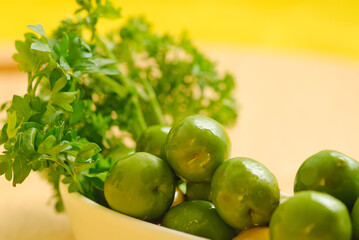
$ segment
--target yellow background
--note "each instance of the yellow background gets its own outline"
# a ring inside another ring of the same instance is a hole
[[[154,25],[156,30],[163,32],[178,33],[185,29],[189,31],[192,38],[197,41],[203,42],[262,47],[281,50],[286,49],[322,53],[359,59],[359,1],[337,0],[269,0],[184,0],[180,1],[168,0],[114,0],[116,6],[123,6],[123,16],[138,14],[145,14]],[[60,20],[71,14],[76,7],[75,0],[0,0],[0,42],[7,44],[12,44],[13,40],[22,36],[28,24],[34,24],[41,23],[47,31],[54,28]],[[112,23],[104,23],[105,28],[114,27]]]

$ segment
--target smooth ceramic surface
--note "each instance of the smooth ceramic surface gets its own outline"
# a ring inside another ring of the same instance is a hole
[[[147,222],[133,218],[102,206],[90,200],[78,193],[68,193],[66,185],[61,184],[60,188],[66,211],[69,217],[74,235],[76,240],[100,240],[98,239],[115,240],[123,239],[130,240],[135,239],[158,240],[204,240],[205,238],[198,237],[163,227]]]

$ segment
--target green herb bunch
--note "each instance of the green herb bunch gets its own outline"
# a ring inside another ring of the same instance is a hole
[[[191,42],[186,34],[176,38],[167,34],[161,35],[152,32],[150,24],[142,17],[128,19],[120,29],[101,36],[96,29],[99,19],[116,19],[121,17],[121,9],[114,7],[109,0],[76,0],[80,7],[75,13],[73,18],[62,21],[51,37],[47,36],[41,24],[28,26],[34,32],[25,34],[25,40],[15,42],[17,53],[13,56],[20,70],[28,74],[28,82],[27,93],[23,96],[14,96],[11,102],[2,105],[1,110],[7,110],[7,120],[1,131],[0,143],[6,149],[0,157],[0,175],[5,174],[6,179],[13,182],[14,186],[23,182],[32,170],[44,172],[55,189],[57,199],[56,210],[62,211],[62,203],[58,189],[59,179],[68,184],[70,192],[78,192],[100,203],[104,199],[97,193],[103,189],[103,181],[114,159],[133,151],[137,138],[147,126],[158,124],[170,125],[181,118],[193,114],[202,114],[213,118],[223,124],[233,124],[237,117],[236,103],[233,96],[234,80],[230,73],[220,78],[215,69],[215,64],[206,58]]]

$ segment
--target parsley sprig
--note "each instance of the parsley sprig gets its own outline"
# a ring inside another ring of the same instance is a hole
[[[116,19],[121,17],[121,9],[117,8],[108,0],[77,0],[80,7],[75,13],[73,18],[63,20],[49,38],[41,25],[30,25],[31,33],[24,34],[25,40],[15,42],[17,53],[13,56],[20,70],[28,74],[28,82],[27,93],[23,96],[15,95],[9,104],[5,104],[0,108],[7,111],[7,120],[0,133],[0,143],[6,149],[0,157],[0,175],[5,174],[6,179],[13,182],[14,186],[24,181],[31,171],[41,171],[46,173],[47,178],[54,186],[58,200],[56,210],[62,210],[61,198],[58,189],[59,179],[68,184],[70,193],[77,191],[86,196],[99,202],[104,202],[101,193],[106,174],[115,159],[132,151],[138,137],[147,126],[157,124],[170,124],[188,115],[200,113],[211,117],[224,124],[234,123],[237,117],[235,100],[233,96],[234,81],[230,73],[221,78],[215,69],[215,64],[206,58],[191,42],[186,34],[177,38],[167,34],[161,35],[153,32],[150,25],[143,17],[131,18],[126,21],[119,31],[113,31],[101,36],[95,27],[101,18]]]

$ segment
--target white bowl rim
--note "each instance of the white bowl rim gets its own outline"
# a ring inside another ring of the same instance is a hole
[[[155,228],[162,231],[166,231],[170,233],[175,234],[179,236],[184,236],[182,237],[186,239],[201,240],[207,240],[207,238],[205,238],[197,236],[176,230],[168,228],[152,223],[132,217],[116,211],[114,210],[101,205],[77,192],[68,193],[67,184],[62,184],[64,183],[60,182],[60,192],[62,196],[65,194],[71,198],[76,200],[78,202],[82,202],[93,207],[97,210],[99,211],[103,211],[107,214],[109,214],[113,216],[111,217],[118,218],[122,218],[122,220],[125,220],[136,224],[140,227],[144,227],[149,228],[147,227]]]

